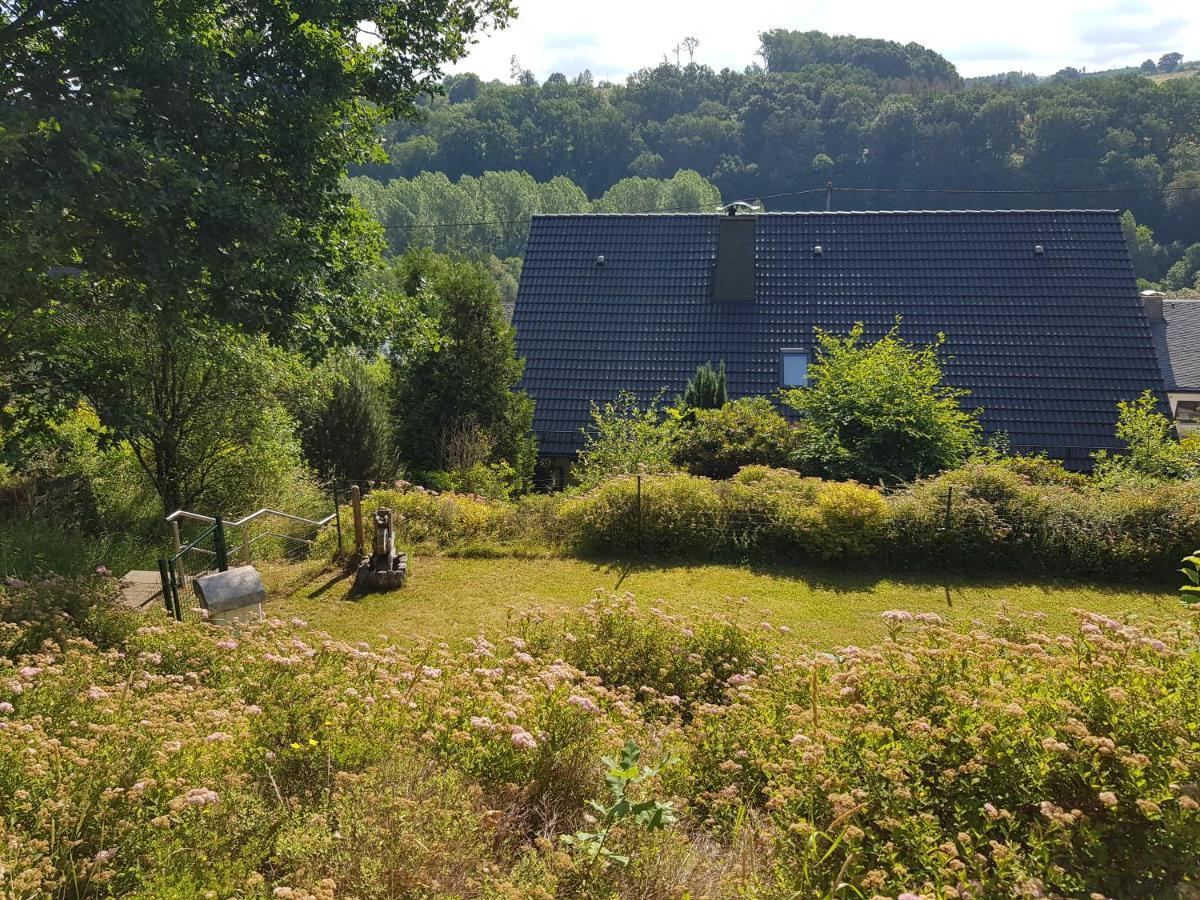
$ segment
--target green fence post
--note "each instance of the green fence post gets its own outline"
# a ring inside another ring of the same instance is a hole
[[[164,558],[159,558],[158,562],[163,598],[164,607],[169,616],[175,617],[172,602],[172,583],[168,568],[168,561]]]
[[[215,519],[214,546],[218,571],[225,572],[228,568],[228,555],[223,522],[222,518],[219,514]]]

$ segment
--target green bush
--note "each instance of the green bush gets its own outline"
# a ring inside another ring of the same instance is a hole
[[[893,565],[973,571],[983,569],[1110,578],[1159,577],[1200,538],[1200,504],[1193,483],[1152,486],[1112,486],[1085,481],[1081,489],[1072,483],[1036,484],[1006,465],[970,465],[915,484],[889,498],[892,513],[887,544]]]
[[[682,474],[642,477],[641,500],[638,504],[638,477],[626,476],[614,478],[586,493],[565,502],[562,509],[568,541],[584,551],[622,554],[640,552],[679,556],[699,557],[721,553],[725,524],[722,506],[714,482],[708,479]]]
[[[544,657],[562,658],[575,667],[600,677],[608,687],[629,689],[646,708],[674,716],[681,710],[689,718],[692,704],[721,702],[730,677],[743,672],[761,673],[768,668],[771,653],[765,641],[729,620],[693,624],[653,609],[649,615],[642,614],[631,596],[618,597],[602,594],[566,620],[530,616],[523,619],[521,634],[531,652]]]
[[[962,464],[978,448],[980,428],[976,415],[965,412],[961,405],[968,393],[944,385],[939,357],[941,341],[924,348],[913,347],[899,338],[899,325],[875,343],[862,344],[864,328],[858,323],[845,338],[817,331],[818,353],[808,370],[810,386],[784,391],[784,402],[804,418],[804,466],[826,477],[896,484]]]
[[[1116,430],[1117,437],[1126,444],[1126,453],[1111,455],[1103,451],[1096,454],[1095,477],[1100,481],[1112,484],[1147,484],[1200,478],[1200,436],[1190,435],[1176,441],[1172,422],[1160,411],[1158,400],[1147,390],[1136,401],[1124,401],[1118,404],[1119,414]]]
[[[592,487],[615,475],[647,472],[653,474],[671,471],[674,467],[672,461],[676,427],[675,420],[667,417],[656,398],[644,409],[636,395],[623,391],[614,401],[591,406],[591,424],[585,431],[585,442],[572,469],[572,476],[584,487]]]
[[[797,449],[797,432],[764,396],[735,400],[717,409],[694,409],[692,422],[680,426],[674,453],[674,462],[693,474],[717,478],[728,478],[745,465],[760,465],[783,467],[790,465]]]
[[[61,576],[40,577],[29,582],[11,577],[0,582],[0,657],[12,659],[39,651],[48,642],[63,648],[70,640],[82,638],[101,648],[116,647],[131,636],[142,620],[140,614],[119,605],[119,587],[112,576],[94,574],[69,578]]]

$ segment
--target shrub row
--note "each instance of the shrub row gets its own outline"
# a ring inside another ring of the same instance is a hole
[[[399,539],[412,549],[455,552],[528,549],[620,555],[643,553],[675,558],[752,558],[782,562],[880,562],[896,568],[966,571],[1044,572],[1108,578],[1163,576],[1175,569],[1180,558],[1200,544],[1200,484],[1193,482],[1153,485],[1101,486],[1044,461],[1020,460],[969,465],[888,493],[854,482],[823,481],[788,470],[746,465],[726,482],[685,474],[642,476],[619,476],[577,495],[533,495],[508,504],[464,494],[438,494],[418,489],[377,490],[363,501],[366,515],[383,505],[397,513]],[[332,531],[322,536],[317,548],[329,554],[334,546]]]

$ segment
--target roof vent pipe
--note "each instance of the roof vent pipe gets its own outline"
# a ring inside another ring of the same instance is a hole
[[[1044,248],[1042,244],[1038,244],[1034,246],[1033,251],[1035,255],[1040,256],[1044,254]]]

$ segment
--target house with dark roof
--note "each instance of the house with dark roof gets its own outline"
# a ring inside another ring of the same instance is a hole
[[[1166,299],[1163,294],[1153,291],[1143,291],[1141,296],[1151,328],[1171,412],[1181,433],[1200,430],[1200,299]]]
[[[804,385],[816,328],[844,334],[861,321],[868,339],[884,335],[900,316],[903,338],[925,344],[944,334],[946,381],[971,392],[968,405],[980,407],[986,432],[1006,434],[1013,450],[1047,453],[1083,469],[1098,449],[1119,449],[1114,434],[1117,402],[1164,388],[1148,323],[1116,211],[1028,211],[807,212],[746,214],[548,215],[533,218],[514,314],[518,354],[526,359],[524,386],[536,401],[534,428],[543,456],[567,461],[580,449],[591,406],[629,389],[646,402],[660,393],[673,398],[702,362],[725,362],[730,396],[773,395],[783,386]]]

